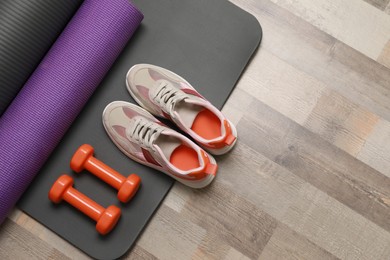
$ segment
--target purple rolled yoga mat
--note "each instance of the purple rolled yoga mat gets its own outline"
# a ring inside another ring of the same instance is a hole
[[[143,19],[142,13],[128,0],[85,0],[80,8],[20,92],[0,119],[0,223],[2,223],[10,210],[21,196],[50,155],[109,69]]]

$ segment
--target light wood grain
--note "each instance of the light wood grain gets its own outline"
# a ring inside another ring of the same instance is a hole
[[[315,133],[321,137],[354,156],[360,153],[365,154],[366,148],[372,152],[386,147],[386,142],[376,142],[370,139],[381,134],[373,134],[368,141],[368,136],[373,132],[380,117],[361,106],[344,97],[336,91],[328,88],[326,84],[292,66],[266,50],[262,50],[258,55],[258,59],[253,60],[246,72],[250,77],[241,80],[237,87],[245,92],[249,101],[252,96]],[[373,168],[383,170],[386,175],[389,157],[382,158],[375,160],[377,156],[360,156],[359,159]],[[236,103],[233,94],[230,107]],[[238,96],[243,96],[242,91],[236,91]]]
[[[378,122],[373,130],[372,134],[368,137],[363,147],[357,156],[357,158],[373,166],[377,170],[381,172],[385,175],[390,178],[390,124],[388,121],[382,119]]]
[[[139,246],[136,246],[130,250],[123,258],[131,260],[143,259],[144,260],[154,260],[158,259],[150,253]]]
[[[388,0],[363,0],[366,2],[381,10],[385,10],[390,1]]]
[[[325,259],[334,260],[339,258],[334,256],[325,250],[315,244],[303,236],[284,225],[280,225],[275,231],[271,239],[262,253],[259,260],[296,259],[305,259],[309,260],[316,259]]]
[[[239,137],[236,147],[228,154],[216,157],[219,167],[217,178],[208,188],[195,190],[176,183],[130,252],[123,259],[367,259],[390,259],[390,49],[390,0],[230,0],[235,4],[254,15],[262,24],[264,35],[262,45],[249,64],[222,111],[237,125]],[[83,253],[20,211],[15,209],[0,230],[0,259],[89,259]]]
[[[217,179],[219,183],[223,184],[225,188],[235,190],[235,194],[253,204],[274,218],[280,220],[287,212],[289,208],[299,197],[300,191],[305,184],[305,181],[266,157],[241,141],[230,156],[221,159],[219,162],[220,171],[224,173],[222,178]]]
[[[390,223],[387,217],[390,212],[390,206],[385,202],[390,196],[390,179],[341,150],[337,148],[295,123],[259,102],[255,102],[251,108],[250,116],[243,118],[240,122],[238,129],[242,134],[241,141],[310,183],[339,200],[384,228],[390,231]]]
[[[329,88],[334,90],[346,97],[355,103],[390,121],[390,76],[389,69],[344,44],[298,17],[270,2],[265,0],[254,1],[252,0],[236,0],[245,10],[250,11],[262,22],[264,34],[269,36],[264,37],[261,48],[271,53],[275,56],[289,64],[297,70],[307,74],[323,83]],[[251,73],[248,77],[252,77],[255,73]],[[260,58],[257,62],[261,62]]]
[[[137,244],[150,253],[161,259],[181,259],[193,255],[197,248],[206,234],[206,231],[200,226],[185,218],[181,218],[175,211],[164,205],[160,207],[158,212],[146,229],[144,233],[140,238]]]
[[[44,241],[44,242],[53,247],[53,249],[57,250],[63,253],[67,257],[71,259],[79,259],[77,260],[89,259],[89,257],[69,243],[47,228],[19,210],[15,209],[9,217],[10,220],[20,226],[25,230],[31,233],[40,240]],[[0,244],[1,246],[1,239]]]
[[[220,244],[224,245],[226,244],[241,252],[245,255],[253,259],[258,257],[262,249],[267,243],[277,225],[276,220],[253,204],[242,198],[226,187],[216,182],[209,187],[205,189],[197,191],[191,191],[191,196],[181,214],[185,218],[207,230],[209,237],[200,245],[200,249],[209,253],[215,252],[215,248],[221,248]]]
[[[69,259],[69,258],[59,251],[55,249],[50,245],[41,240],[32,233],[29,232],[22,227],[7,219],[2,225],[2,230],[0,233],[0,239],[2,246],[0,252],[0,258],[5,260],[22,259]]]
[[[291,206],[290,210],[284,217],[283,222],[295,231],[305,237],[312,242],[337,257],[343,259],[389,259],[390,253],[389,249],[390,239],[389,232],[380,227],[358,213],[334,199],[327,194],[309,185],[304,189],[304,195],[301,200],[296,200],[296,204]]]
[[[390,68],[390,40],[389,40],[382,50],[382,51],[379,57],[378,58],[378,62],[382,63],[384,65],[389,68]],[[388,8],[388,12],[390,15],[390,4]]]
[[[390,14],[390,2],[385,9],[385,13]]]
[[[324,139],[347,152],[355,157],[361,152],[368,138],[373,132],[380,119],[377,115],[371,113],[367,110],[351,102],[344,97],[333,91],[327,91],[320,97],[316,105],[303,125],[308,129],[322,137]],[[376,165],[363,160],[367,164],[373,167]]]
[[[312,0],[271,0],[274,2],[314,25],[323,31],[333,36],[337,39],[373,59],[377,59],[383,48],[390,38],[390,17],[380,10],[366,2],[359,0],[346,0],[334,1]]]

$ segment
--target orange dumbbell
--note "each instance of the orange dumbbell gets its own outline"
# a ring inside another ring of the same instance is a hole
[[[49,199],[55,203],[59,203],[64,200],[97,222],[96,227],[97,231],[101,234],[104,235],[110,232],[115,226],[119,219],[121,215],[121,210],[117,207],[113,205],[109,206],[107,209],[98,204],[94,201],[72,187],[73,185],[73,179],[67,175],[63,175],[59,177],[53,185],[49,193]]]
[[[113,187],[118,190],[117,196],[120,201],[126,203],[134,196],[138,189],[140,185],[141,181],[140,177],[135,174],[130,174],[127,178],[108,166],[97,159],[93,155],[94,149],[91,145],[85,144],[80,146],[71,159],[70,166],[72,170],[78,173],[85,169]]]

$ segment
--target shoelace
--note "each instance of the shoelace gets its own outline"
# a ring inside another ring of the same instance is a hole
[[[171,114],[172,110],[174,106],[177,102],[182,100],[188,96],[180,90],[174,87],[169,83],[164,81],[161,82],[160,82],[155,95],[154,99],[167,113]]]
[[[142,118],[136,118],[134,124],[132,124],[132,128],[130,130],[129,137],[133,140],[140,144],[142,147],[149,148],[154,150],[153,145],[154,140],[156,140],[156,139],[164,129],[163,127],[153,122],[146,120]]]

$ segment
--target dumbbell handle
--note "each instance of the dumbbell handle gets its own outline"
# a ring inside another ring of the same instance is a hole
[[[101,216],[105,210],[103,207],[82,193],[71,187],[66,190],[63,196],[63,200],[67,201],[70,204],[81,211],[88,216],[96,221],[98,221]]]
[[[116,189],[119,190],[122,185],[126,180],[126,178],[122,175],[99,160],[92,156],[86,161],[85,165],[85,169],[86,169],[93,174]]]

